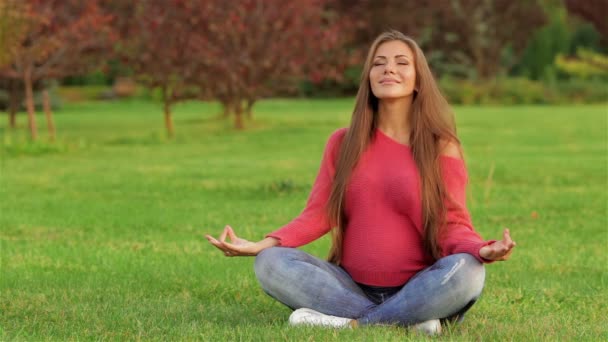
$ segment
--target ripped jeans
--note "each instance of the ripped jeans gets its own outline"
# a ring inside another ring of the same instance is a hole
[[[294,248],[274,247],[263,250],[255,259],[255,273],[264,291],[271,296],[292,309],[309,308],[330,315],[357,319],[359,325],[378,324],[397,324],[407,326],[433,319],[449,320],[459,322],[463,319],[465,313],[475,302],[482,292],[485,276],[484,266],[470,254],[455,254],[440,259],[434,264],[418,273],[401,287],[381,288],[367,286],[355,283],[345,270],[340,267]]]

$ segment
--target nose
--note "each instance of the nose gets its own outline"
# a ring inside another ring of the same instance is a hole
[[[395,67],[395,65],[390,61],[389,61],[385,64],[384,73],[385,74],[387,74],[394,73]]]

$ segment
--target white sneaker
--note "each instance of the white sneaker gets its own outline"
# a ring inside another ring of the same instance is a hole
[[[351,328],[352,319],[348,318],[338,317],[324,314],[311,309],[305,308],[295,310],[290,316],[289,319],[289,324],[293,326],[303,325],[314,326],[319,326],[335,328]]]
[[[412,329],[418,332],[421,332],[426,334],[430,336],[433,336],[441,334],[442,330],[441,324],[439,320],[437,319],[433,319],[435,320],[429,320],[412,326]]]

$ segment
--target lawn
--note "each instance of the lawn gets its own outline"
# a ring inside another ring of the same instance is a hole
[[[59,138],[53,145],[45,141],[43,116],[38,117],[41,133],[40,143],[27,143],[25,115],[20,115],[18,132],[8,131],[4,114],[0,123],[0,340],[234,340],[397,341],[422,339],[400,327],[376,327],[345,331],[288,327],[289,310],[262,293],[252,272],[253,258],[226,258],[204,240],[204,233],[218,234],[226,223],[232,225],[241,236],[255,240],[294,218],[302,209],[315,176],[326,139],[336,129],[348,124],[354,100],[266,100],[255,106],[255,117],[244,132],[234,131],[215,104],[187,103],[175,107],[176,138],[168,141],[163,135],[161,105],[142,101],[68,103],[55,115]],[[607,187],[608,177],[608,107],[604,105],[564,107],[456,107],[457,119],[470,176],[468,204],[478,231],[486,238],[500,238],[503,227],[509,227],[518,245],[510,261],[487,265],[486,289],[462,325],[446,332],[439,340],[588,340],[608,340],[608,256]],[[322,239],[302,248],[316,255],[326,256],[329,240]]]

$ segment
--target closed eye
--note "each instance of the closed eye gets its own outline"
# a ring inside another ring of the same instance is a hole
[[[372,64],[374,65],[372,66],[377,66],[386,65],[386,63],[377,62]],[[407,62],[398,62],[397,65],[409,65],[409,63]]]

